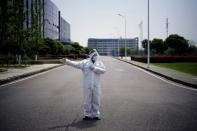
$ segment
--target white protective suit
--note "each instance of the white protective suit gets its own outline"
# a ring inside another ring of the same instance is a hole
[[[101,116],[100,115],[100,110],[99,112],[100,104],[101,87],[100,82],[100,75],[105,73],[105,67],[102,61],[100,60],[98,52],[94,49],[93,54],[92,52],[89,56],[90,58],[77,62],[66,59],[65,65],[66,64],[82,70],[83,74],[83,80],[84,98],[84,115],[92,118]],[[97,56],[97,60],[93,65],[93,62],[91,60],[92,57],[96,55]],[[92,65],[92,69],[91,67]]]

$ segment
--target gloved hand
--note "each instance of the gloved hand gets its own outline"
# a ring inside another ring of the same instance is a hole
[[[61,59],[60,58],[60,62],[63,64],[65,64],[66,60],[65,58]]]
[[[95,67],[94,64],[91,64],[89,68],[92,70],[94,70]]]

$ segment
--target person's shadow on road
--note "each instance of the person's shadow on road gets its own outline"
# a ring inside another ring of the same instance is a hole
[[[61,125],[48,128],[48,130],[52,130],[56,129],[65,128],[65,130],[68,130],[70,128],[82,129],[86,128],[90,128],[96,126],[96,122],[98,121],[94,120],[90,120],[88,121],[81,120],[77,121],[75,123],[75,121],[69,124]]]

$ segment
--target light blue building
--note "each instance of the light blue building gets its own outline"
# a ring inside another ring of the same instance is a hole
[[[126,48],[132,49],[133,50],[137,50],[138,48],[138,37],[132,39],[128,38],[130,39],[103,39],[89,38],[88,41],[88,47],[90,47],[97,48],[100,55],[109,56],[118,56],[118,54],[121,55],[120,52],[121,48],[124,48],[125,46],[125,42],[126,44]]]

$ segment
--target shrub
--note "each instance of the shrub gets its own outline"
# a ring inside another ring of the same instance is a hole
[[[197,56],[151,56],[150,58],[150,62],[153,63],[162,63],[177,62],[197,62]],[[147,61],[147,57],[141,57],[131,56],[131,60],[142,62],[146,63]]]

